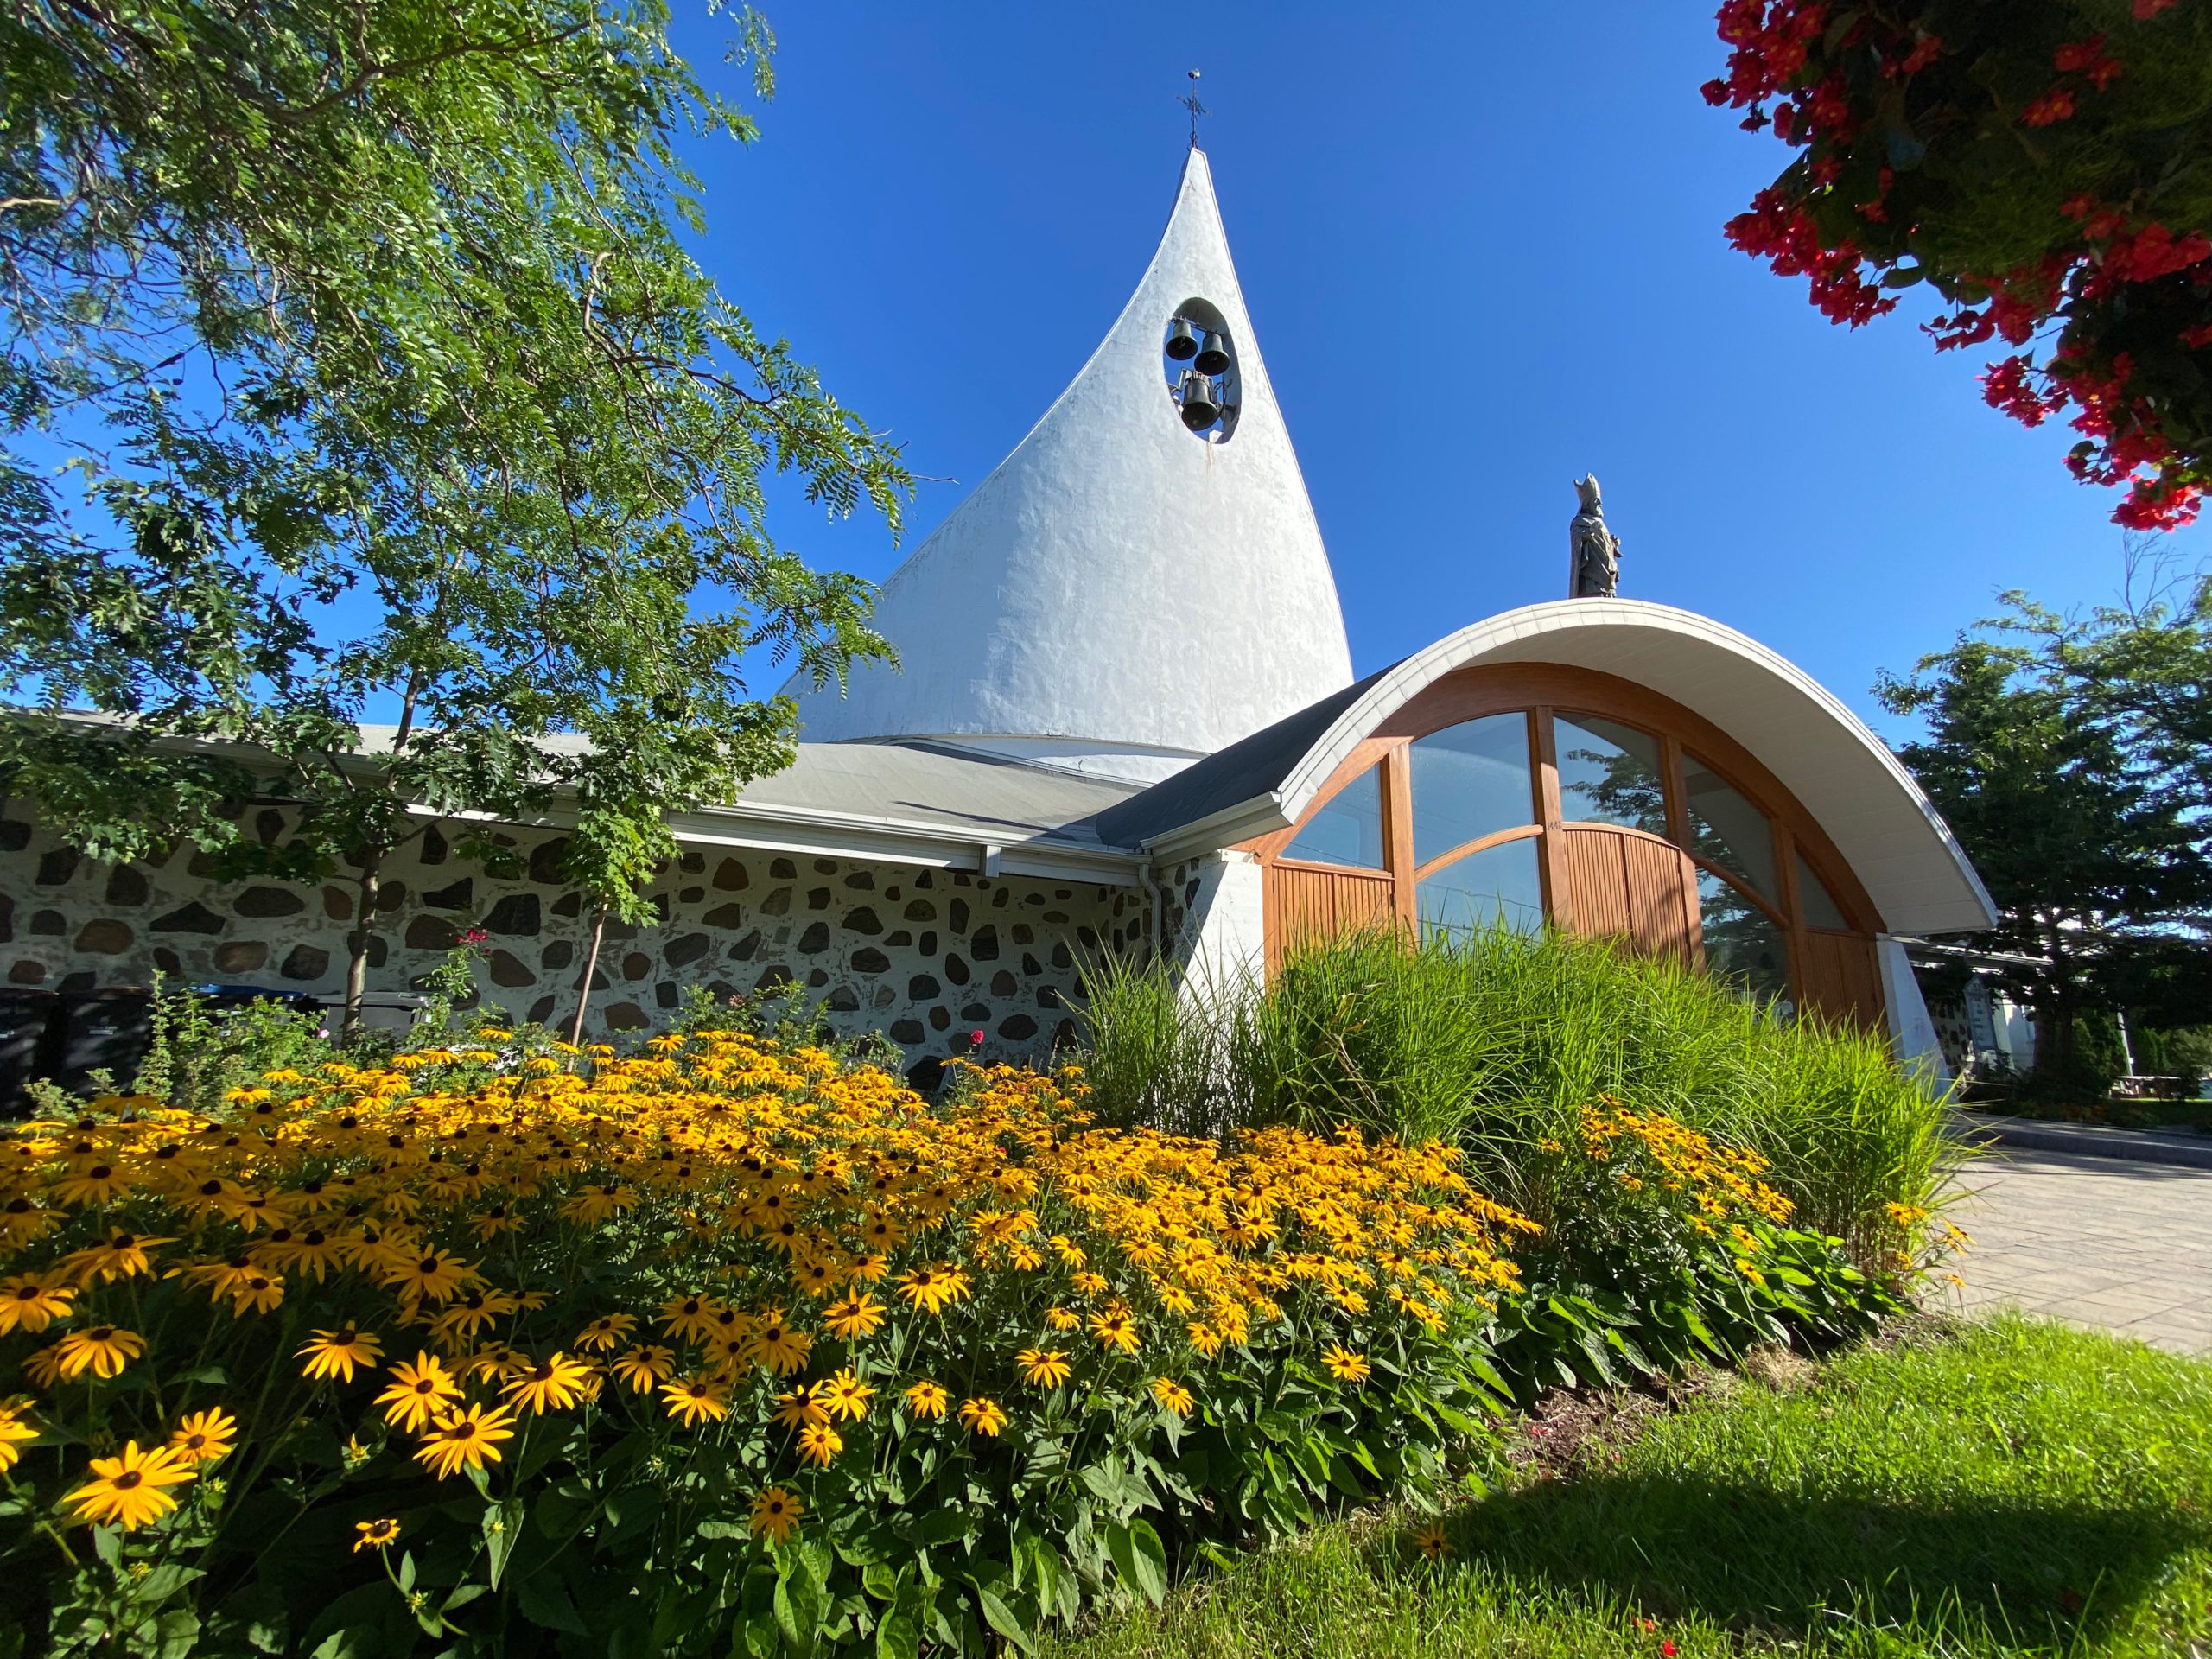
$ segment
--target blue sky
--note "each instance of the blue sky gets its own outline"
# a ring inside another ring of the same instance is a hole
[[[1183,71],[1203,68],[1204,133],[1247,300],[1330,547],[1358,671],[1369,671],[1484,613],[1559,594],[1573,476],[1594,468],[1624,544],[1624,591],[1712,614],[1791,657],[1891,735],[1868,692],[1878,668],[1904,669],[2017,585],[2059,607],[2111,598],[2121,575],[2110,493],[2075,485],[2059,465],[2071,433],[2024,429],[1980,403],[1976,359],[1935,354],[1908,308],[1853,334],[1828,325],[1788,282],[1727,247],[1719,230],[1785,155],[1699,98],[1722,56],[1705,6],[1620,0],[1529,6],[963,5],[922,8],[820,0],[770,9],[780,86],[755,147],[699,146],[709,269],[764,331],[785,333],[838,395],[900,439],[925,484],[899,550],[875,523],[823,526],[794,509],[779,529],[816,561],[881,578],[1012,446],[1083,363],[1135,284],[1169,209],[1185,141]],[[692,17],[679,35],[709,77],[735,92],[721,22]],[[2176,539],[2192,561],[2209,545],[2201,530]]]

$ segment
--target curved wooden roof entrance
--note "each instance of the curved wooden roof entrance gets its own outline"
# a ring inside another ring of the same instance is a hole
[[[1622,938],[1643,953],[1701,962],[1758,991],[1880,1030],[1884,1014],[1873,940],[1883,921],[1851,868],[1812,817],[1770,771],[1713,723],[1674,701],[1616,676],[1550,664],[1487,664],[1458,671],[1421,691],[1356,747],[1294,826],[1243,844],[1263,861],[1268,964],[1313,934],[1394,923],[1405,928],[1471,925],[1491,915],[1533,922],[1537,914],[1572,934]]]

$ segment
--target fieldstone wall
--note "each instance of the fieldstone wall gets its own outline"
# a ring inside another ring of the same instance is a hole
[[[798,981],[815,994],[841,1032],[884,1031],[932,1078],[936,1061],[968,1051],[978,1029],[989,1058],[1042,1058],[1074,1033],[1067,1011],[1084,954],[1145,948],[1148,935],[1142,891],[804,855],[694,848],[665,873],[653,897],[662,924],[644,929],[609,923],[594,980],[587,1033],[642,1031],[679,1006],[684,987],[698,983],[721,996]],[[158,866],[98,866],[41,830],[19,804],[0,824],[0,982],[67,991],[149,985],[156,969],[171,980],[332,995],[342,991],[356,888],[346,872],[324,883],[213,882],[206,855],[182,848]],[[527,876],[496,880],[454,853],[449,835],[435,826],[385,864],[368,978],[371,989],[411,989],[470,927],[488,934],[478,976],[486,998],[520,1018],[566,1024],[591,933],[579,895],[557,885],[558,834],[518,830],[501,837],[528,861]],[[270,808],[255,815],[250,830],[272,844],[288,831],[286,813]]]
[[[1964,1001],[1956,998],[1929,1001],[1927,1006],[1945,1058],[1955,1074],[1967,1069],[1971,1056],[1968,1020]]]

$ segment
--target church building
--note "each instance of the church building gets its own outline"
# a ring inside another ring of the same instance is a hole
[[[684,853],[658,891],[659,928],[613,931],[591,997],[592,1032],[644,1028],[696,983],[726,994],[798,982],[845,1028],[887,1031],[925,1081],[953,1053],[1039,1058],[1068,1036],[1084,960],[1105,951],[1173,955],[1204,984],[1269,969],[1301,940],[1338,928],[1553,925],[1698,964],[1758,994],[1890,1032],[1904,1055],[1936,1058],[1935,1035],[1897,939],[1988,927],[1992,902],[1945,823],[1884,745],[1831,694],[1774,652],[1705,616],[1604,594],[1532,605],[1481,620],[1356,680],[1330,563],[1230,257],[1205,154],[1192,149],[1158,249],[1121,315],[1055,404],[884,585],[876,621],[901,662],[861,666],[844,690],[793,683],[804,723],[795,766],[674,825]],[[171,978],[333,995],[342,985],[350,887],[213,886],[188,848],[158,868],[94,868],[12,803],[0,828],[0,982],[15,995],[86,998]],[[555,878],[558,821],[511,829],[535,874],[508,882],[457,867],[435,829],[385,874],[371,986],[401,991],[469,928],[484,929],[490,994],[522,1018],[569,1019],[591,918]],[[283,809],[268,808],[255,826],[269,840],[285,833]]]

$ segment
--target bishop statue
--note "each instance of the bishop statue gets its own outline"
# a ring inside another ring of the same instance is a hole
[[[1610,597],[1617,594],[1621,542],[1605,525],[1599,481],[1592,474],[1574,482],[1580,505],[1570,525],[1570,597]]]

